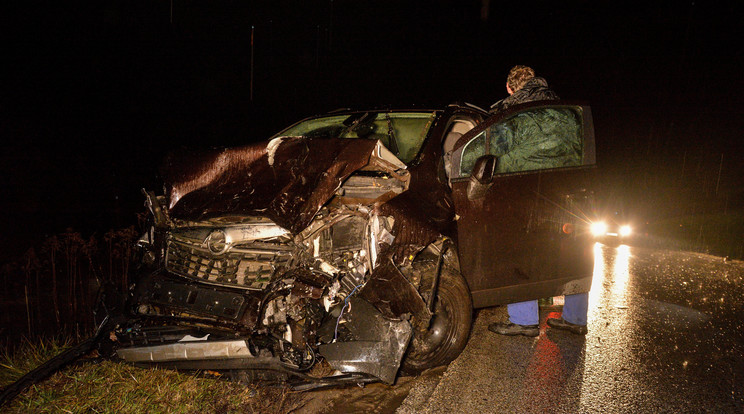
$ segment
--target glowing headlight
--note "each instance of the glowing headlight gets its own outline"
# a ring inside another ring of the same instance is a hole
[[[591,233],[595,236],[602,236],[606,234],[607,229],[607,225],[603,222],[596,222],[591,224],[590,229]]]
[[[630,226],[626,225],[624,225],[620,227],[619,231],[619,235],[623,237],[626,237],[630,235],[632,231]]]

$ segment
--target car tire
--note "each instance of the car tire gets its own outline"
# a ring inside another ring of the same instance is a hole
[[[466,282],[458,271],[448,266],[443,265],[440,276],[436,298],[434,314],[428,328],[425,332],[415,332],[403,361],[401,369],[404,374],[417,374],[427,369],[448,364],[456,358],[462,351],[467,343],[471,329],[473,311],[471,295]],[[434,278],[437,266],[436,262],[426,262],[413,266],[422,275],[424,290],[429,286]]]

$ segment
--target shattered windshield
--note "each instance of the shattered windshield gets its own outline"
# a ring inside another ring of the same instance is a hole
[[[306,120],[292,126],[275,136],[296,136],[338,138],[358,138],[380,140],[384,146],[392,152],[404,163],[409,163],[416,157],[432,124],[435,114],[434,112],[358,112],[360,113],[328,116]]]

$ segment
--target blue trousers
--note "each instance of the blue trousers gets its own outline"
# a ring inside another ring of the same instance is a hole
[[[562,315],[563,319],[571,323],[579,325],[587,325],[588,301],[588,293],[580,293],[582,294],[566,295]],[[535,325],[539,324],[539,312],[537,299],[523,302],[513,303],[507,306],[510,322],[521,325]]]

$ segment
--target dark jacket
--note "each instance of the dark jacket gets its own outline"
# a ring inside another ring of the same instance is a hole
[[[549,88],[547,81],[543,78],[539,77],[534,77],[525,83],[523,87],[508,97],[497,102],[490,107],[490,113],[496,113],[504,110],[513,105],[529,102],[543,100],[558,100],[559,98],[557,94]]]

